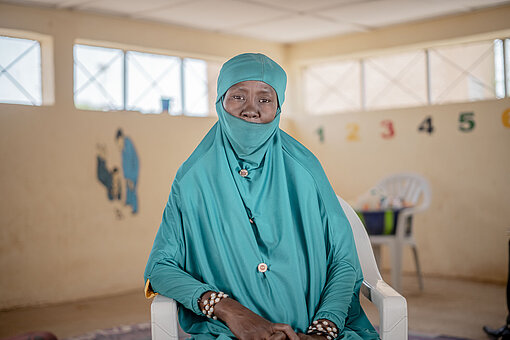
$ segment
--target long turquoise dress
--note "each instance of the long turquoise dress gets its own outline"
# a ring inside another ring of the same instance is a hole
[[[378,339],[378,335],[366,317],[359,303],[359,290],[363,279],[352,233],[349,223],[319,162],[311,152],[279,128],[280,109],[284,101],[286,76],[282,68],[266,56],[259,54],[241,54],[223,64],[218,81],[218,93],[216,108],[219,119],[192,154],[182,165],[177,172],[156,238],[145,270],[146,294],[154,292],[173,298],[180,304],[179,319],[181,327],[196,339],[235,338],[226,325],[220,321],[204,318],[196,302],[205,291],[223,291],[254,312],[273,322],[290,324],[297,332],[304,333],[314,319],[327,319],[335,323],[344,339]],[[229,114],[223,108],[223,97],[230,86],[245,80],[256,80],[266,82],[276,90],[279,104],[276,118],[268,124],[250,123]],[[264,272],[258,270],[262,262],[269,268]],[[247,170],[248,175],[244,177],[240,173],[241,168]]]

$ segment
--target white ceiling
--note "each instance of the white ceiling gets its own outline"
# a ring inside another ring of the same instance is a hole
[[[510,0],[0,0],[0,2],[5,2],[33,6],[40,6],[94,12],[138,19],[162,22],[212,31],[233,34],[284,43],[290,43],[330,36],[370,30],[386,26],[466,12],[478,9],[506,4],[510,4]]]

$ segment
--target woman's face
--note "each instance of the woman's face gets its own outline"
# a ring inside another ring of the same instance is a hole
[[[223,106],[228,113],[234,116],[249,122],[260,123],[268,123],[274,120],[277,109],[277,96],[275,90],[269,85],[261,81],[250,81],[252,80],[238,83],[230,87],[226,93],[223,102]]]

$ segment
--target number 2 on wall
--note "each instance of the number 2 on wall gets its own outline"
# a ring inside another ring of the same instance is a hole
[[[356,123],[348,123],[346,127],[348,131],[347,140],[350,141],[359,141],[359,125]]]
[[[381,134],[382,138],[388,139],[392,138],[395,134],[394,130],[393,121],[391,120],[383,120],[382,122],[381,120],[381,125],[386,128],[386,132],[384,132]]]

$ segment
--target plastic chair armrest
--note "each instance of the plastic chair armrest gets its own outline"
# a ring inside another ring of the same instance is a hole
[[[407,304],[406,299],[386,283],[382,280],[378,280],[374,286],[373,286],[366,282],[363,283],[362,292],[371,302],[375,304],[379,312],[380,318],[380,328],[379,332],[382,340],[390,339],[395,340],[402,340],[407,339]]]
[[[179,329],[177,315],[177,304],[173,299],[160,295],[156,295],[151,304],[151,326],[152,340],[158,340],[179,339]]]

